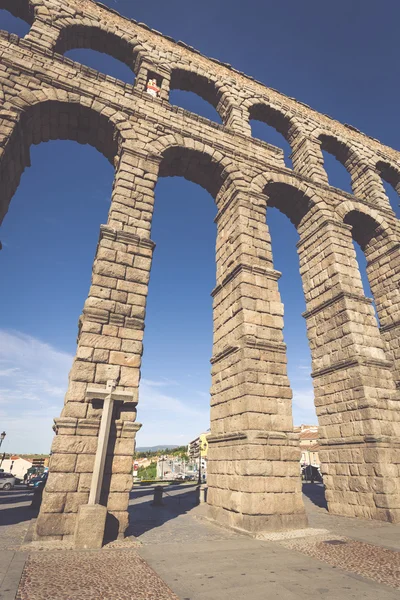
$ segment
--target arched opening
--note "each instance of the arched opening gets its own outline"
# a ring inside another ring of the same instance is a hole
[[[185,444],[209,428],[210,416],[210,359],[212,352],[212,305],[210,293],[215,286],[215,269],[216,207],[213,200],[221,183],[219,170],[208,155],[179,147],[165,150],[159,173],[160,177],[156,187],[156,198],[151,237],[156,244],[149,287],[144,344],[144,356],[139,396],[140,419],[145,424],[138,434],[138,445],[153,445],[157,443]]]
[[[119,36],[99,28],[80,25],[72,25],[62,30],[54,50],[59,53],[98,71],[130,84],[133,84],[136,69],[137,51],[135,47]]]
[[[359,210],[354,209],[348,212],[343,221],[352,227],[352,235],[357,249],[358,244],[360,249],[357,253],[358,260],[366,296],[372,298],[376,318],[384,344],[384,350],[386,358],[391,361],[391,369],[396,385],[400,385],[400,351],[398,341],[400,305],[400,298],[397,266],[399,247],[397,240],[390,239],[390,235],[384,226],[379,223],[374,217]]]
[[[348,147],[333,137],[325,135],[320,135],[319,138],[324,161],[324,166],[328,177],[329,185],[347,192],[351,194],[353,193],[352,188],[351,176],[349,170],[349,165],[351,157],[350,151]]]
[[[371,216],[355,210],[348,212],[343,221],[352,227],[352,236],[365,296],[372,299],[378,325],[380,324],[379,315],[381,307],[376,304],[379,299],[376,295],[377,291],[375,277],[374,257],[383,250],[386,242],[379,225]]]
[[[390,204],[397,218],[400,219],[400,172],[395,169],[390,165],[384,162],[378,162],[376,166],[379,173],[382,179],[386,194],[388,196]]]
[[[307,484],[314,468],[320,468],[318,417],[316,409],[315,394],[313,386],[310,347],[312,340],[308,341],[306,321],[302,316],[306,310],[303,279],[307,277],[303,265],[301,271],[296,247],[299,241],[298,230],[313,207],[313,203],[299,190],[287,184],[269,183],[264,191],[268,198],[267,203],[266,219],[271,239],[273,262],[273,267],[282,274],[278,282],[281,299],[284,305],[283,333],[286,346],[287,371],[293,395],[292,402],[292,410],[294,427],[299,436],[300,462],[304,482],[303,493],[311,498],[310,493],[311,487]],[[319,502],[326,506],[323,489],[317,488]],[[313,495],[312,502],[317,501]]]
[[[99,225],[106,222],[110,203],[114,169],[95,148],[72,141],[59,139],[42,144],[38,138],[31,139],[41,127],[37,119],[41,111],[39,107],[30,111],[19,128],[19,137],[38,144],[31,148],[32,169],[25,171],[2,228],[2,281],[8,291],[3,299],[0,328],[1,346],[0,360],[2,364],[1,387],[8,390],[3,422],[14,446],[21,452],[39,452],[48,453],[53,435],[52,426],[54,417],[60,413],[68,380],[68,374],[76,348],[77,323],[89,288],[93,259],[99,234]],[[69,112],[71,121],[74,107],[66,105],[59,109],[64,116]],[[59,130],[53,132],[53,137],[67,137],[60,124]],[[54,106],[49,109],[49,114],[56,114]],[[105,139],[105,147],[111,142]]]
[[[28,0],[0,0],[0,29],[18,35],[19,37],[23,37],[28,34],[34,19],[34,12]]]
[[[21,175],[25,168],[30,165],[30,145],[57,139],[78,141],[79,143],[92,145],[104,155],[112,164],[117,153],[119,140],[115,132],[115,125],[104,116],[82,105],[73,103],[54,101],[44,101],[28,108],[22,115],[7,143],[5,155],[0,168],[0,196],[1,200],[0,211],[0,223],[7,211],[9,202],[18,187]]]
[[[174,146],[167,149],[163,154],[163,159],[160,166],[159,177],[183,177],[187,180],[202,186],[214,199],[222,185],[223,177],[223,167],[220,163],[216,163],[208,153],[195,150],[184,149],[178,146]]]
[[[292,151],[288,141],[290,126],[290,120],[280,112],[273,108],[265,104],[260,103],[252,106],[249,111],[249,118],[253,137],[261,140],[278,147],[284,151],[284,156],[285,164],[288,168],[292,168],[292,164],[290,156]]]
[[[288,373],[293,393],[293,417],[295,426],[317,424],[311,375],[311,357],[309,345],[307,339],[306,324],[302,314],[306,309],[298,258],[296,246],[299,240],[297,228],[312,207],[312,203],[300,191],[285,184],[271,183],[264,189],[268,198],[267,205],[267,223],[271,237],[274,270],[275,269],[282,273],[279,283],[279,289],[285,309],[284,318],[284,338],[287,345]]]
[[[172,104],[215,122],[222,123],[221,117],[217,111],[217,109],[221,96],[219,92],[216,88],[215,83],[204,76],[182,69],[174,69],[171,74],[170,93],[169,99]]]
[[[0,0],[0,9],[4,9],[10,13],[14,16],[24,20],[31,25],[34,19],[34,8],[29,0]]]

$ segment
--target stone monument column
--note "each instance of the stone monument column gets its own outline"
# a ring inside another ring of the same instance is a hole
[[[350,226],[332,221],[323,216],[323,220],[304,219],[299,229],[300,239],[298,246],[301,271],[307,306],[306,318],[308,334],[312,355],[315,401],[320,427],[321,459],[329,511],[336,514],[372,518],[394,522],[400,522],[400,426],[399,397],[391,371],[391,363],[386,357],[371,301],[365,298],[353,244]]]
[[[107,432],[102,442],[107,448],[103,455],[102,481],[98,486],[96,501],[107,508],[106,537],[113,538],[124,533],[128,524],[128,500],[132,485],[133,459],[136,433],[140,427],[136,420],[146,300],[154,244],[149,238],[150,224],[146,217],[150,201],[146,194],[138,190],[142,177],[142,171],[131,163],[144,165],[142,159],[128,152],[122,154],[116,175],[111,206],[107,225],[102,225],[93,267],[92,282],[79,324],[78,347],[69,377],[69,384],[61,417],[55,420],[56,435],[53,441],[49,476],[36,529],[37,537],[52,540],[68,539],[74,535],[79,507],[88,504],[96,455],[99,449],[98,438],[105,400],[109,395],[108,388],[112,380],[112,403],[108,417]]]
[[[216,221],[218,228],[216,255],[217,259],[217,286],[213,292],[214,312],[214,339],[212,364],[211,415],[211,435],[208,439],[209,447],[208,472],[208,499],[210,516],[225,525],[258,534],[264,531],[304,527],[307,523],[301,493],[298,438],[293,432],[291,399],[292,395],[286,371],[286,349],[283,339],[283,308],[278,289],[279,273],[273,269],[270,240],[266,223],[266,198],[231,189],[223,196]]]

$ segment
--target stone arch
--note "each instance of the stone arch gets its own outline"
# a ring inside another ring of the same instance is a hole
[[[353,230],[353,236],[355,240],[364,251],[371,241],[373,237],[381,236],[394,241],[394,235],[389,225],[380,213],[376,210],[353,201],[347,200],[337,207],[336,212],[342,222],[351,226]]]
[[[400,186],[400,167],[397,165],[395,165],[386,160],[377,160],[376,167],[382,178],[389,183],[399,192]]]
[[[400,167],[389,162],[385,160],[379,160],[376,164],[376,168],[381,178],[392,186],[400,197]]]
[[[277,208],[287,216],[297,229],[305,225],[305,217],[315,214],[316,218],[329,218],[330,214],[329,209],[324,205],[322,200],[310,189],[308,185],[289,174],[277,173],[271,173],[269,174],[262,174],[255,177],[252,183],[252,187],[256,189],[258,193],[262,193],[268,195],[267,206],[272,206]]]
[[[3,9],[9,12],[14,16],[21,19],[30,25],[32,25],[34,21],[35,17],[35,11],[38,5],[42,5],[41,0],[38,0],[34,2],[31,0],[0,0],[0,9]]]
[[[398,387],[400,382],[400,348],[398,344],[398,333],[400,325],[399,316],[400,311],[399,264],[400,245],[399,239],[383,217],[375,210],[349,201],[342,204],[338,211],[344,222],[352,228],[352,237],[360,246],[365,256],[367,263],[367,274],[371,290],[375,303],[380,325],[380,330],[385,346],[386,355],[391,361],[391,370]]]
[[[339,163],[341,163],[348,172],[351,178],[351,182],[353,193],[355,181],[358,175],[358,171],[361,164],[365,164],[365,160],[359,154],[349,143],[348,141],[333,133],[324,131],[314,132],[321,145],[321,150],[323,150],[334,156]]]
[[[226,106],[226,95],[227,90],[214,77],[209,74],[203,73],[199,69],[193,70],[184,66],[178,65],[171,68],[170,90],[180,90],[194,93],[210,104],[214,107],[224,123],[226,122],[226,116],[229,110],[229,106]]]
[[[8,205],[18,186],[22,174],[26,167],[30,166],[29,149],[31,144],[38,144],[46,141],[59,139],[63,140],[67,139],[94,146],[101,153],[115,166],[119,153],[119,149],[127,135],[132,135],[124,117],[115,110],[99,106],[95,109],[89,106],[74,94],[70,94],[59,90],[46,90],[33,94],[27,91],[20,94],[19,100],[23,105],[22,110],[17,114],[7,139],[4,140],[4,149],[0,166],[0,196],[2,204],[0,210],[0,220],[2,220],[8,209]]]
[[[77,23],[73,23],[61,29],[60,33],[53,49],[56,53],[63,54],[71,49],[84,48],[91,49],[111,56],[127,65],[137,75],[139,53],[143,52],[142,46],[136,41],[112,31],[101,25],[90,25]]]
[[[252,98],[247,100],[242,104],[245,111],[245,117],[248,122],[253,119],[266,123],[269,126],[273,128],[284,137],[291,147],[294,139],[299,133],[299,129],[293,114],[287,112],[283,107],[275,105],[267,99],[262,97],[260,98]]]
[[[233,182],[240,188],[244,183],[244,178],[238,166],[229,159],[225,158],[222,153],[207,145],[181,136],[169,134],[151,144],[152,152],[157,151],[157,157],[160,162],[159,176],[181,176],[199,185],[208,191],[218,203],[218,198],[223,190]]]

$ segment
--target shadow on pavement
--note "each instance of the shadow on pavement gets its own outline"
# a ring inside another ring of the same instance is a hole
[[[316,506],[327,510],[327,503],[325,497],[325,489],[323,484],[317,483],[303,483],[302,487],[302,491],[305,496]]]
[[[33,495],[32,492],[28,491],[25,487],[15,488],[11,490],[0,490],[0,511],[1,516],[0,523],[0,527],[17,524],[25,521],[29,521],[37,516],[38,510],[30,508]]]
[[[128,535],[139,537],[148,531],[161,526],[168,521],[187,513],[198,505],[198,490],[196,484],[185,489],[180,486],[166,486],[163,491],[163,506],[153,506],[153,494],[154,486],[149,486],[145,488],[134,489],[131,494],[131,501],[128,509],[130,520]]]

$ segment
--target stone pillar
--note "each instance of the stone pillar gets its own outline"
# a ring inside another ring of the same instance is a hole
[[[48,21],[36,17],[31,27],[29,32],[24,39],[42,49],[53,51],[55,50],[57,42],[61,33],[61,29],[55,24],[50,22],[50,16]]]
[[[149,277],[154,244],[149,238],[149,221],[145,219],[149,209],[150,188],[146,184],[153,176],[147,172],[141,158],[124,149],[118,165],[108,223],[101,226],[100,237],[93,266],[92,283],[80,320],[77,351],[69,377],[69,384],[61,417],[55,420],[57,433],[53,441],[49,475],[37,524],[36,533],[39,538],[63,540],[73,535],[79,506],[88,502],[102,411],[102,402],[96,402],[94,390],[102,392],[108,380],[116,380],[115,394],[120,394],[125,400],[114,407],[100,504],[107,506],[106,538],[124,534],[128,524],[127,506],[132,485],[133,457],[136,431],[141,427],[136,420],[145,311]]]
[[[367,272],[370,285],[375,301],[380,324],[380,331],[385,344],[387,357],[392,361],[392,373],[397,387],[400,391],[400,243],[390,239],[382,233],[376,234],[364,248],[367,261]]]
[[[346,167],[350,173],[351,177],[353,193],[356,197],[369,200],[376,202],[378,206],[387,208],[391,210],[390,203],[385,191],[381,177],[377,169],[373,166],[361,162],[353,157],[352,161],[347,161]]]
[[[26,167],[30,166],[30,155],[29,148],[24,141],[20,126],[20,114],[13,111],[5,109],[2,105],[5,97],[0,94],[0,223],[2,222],[8,210],[10,201],[18,186],[20,179],[22,173]]]
[[[391,372],[370,300],[365,298],[353,244],[350,226],[327,220],[316,222],[306,220],[300,227],[300,241],[298,245],[301,271],[307,306],[306,314],[308,335],[312,354],[315,401],[320,427],[321,459],[329,511],[336,514],[400,522],[400,426],[399,397]]]
[[[300,175],[308,178],[318,183],[325,185],[329,185],[328,181],[328,177],[324,167],[324,160],[321,148],[321,143],[319,139],[295,132],[295,134],[292,134],[289,142],[292,148],[292,152],[290,156],[293,166],[293,170]]]
[[[265,218],[266,197],[252,197],[232,189],[224,198],[216,220],[218,226],[217,249],[217,286],[213,292],[214,304],[214,339],[212,364],[211,435],[208,439],[209,447],[208,470],[208,500],[210,517],[225,525],[260,535],[263,531],[305,527],[307,523],[301,493],[298,438],[293,431],[291,404],[292,395],[287,377],[285,345],[283,341],[283,308],[278,289],[279,273],[273,269],[270,241]]]
[[[317,183],[321,183],[324,185],[329,185],[328,180],[328,176],[324,167],[324,158],[322,153],[320,140],[303,134],[295,130],[290,137],[290,143],[292,150],[290,157],[292,161],[294,171],[303,177],[311,179]]]
[[[251,126],[248,117],[248,112],[245,112],[242,107],[238,106],[230,96],[224,95],[221,100],[217,109],[219,113],[223,116],[223,120],[226,127],[234,131],[243,135],[250,136],[252,135]]]

